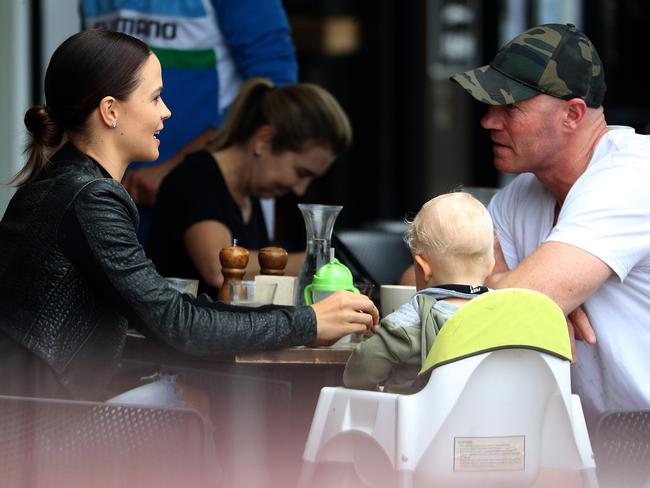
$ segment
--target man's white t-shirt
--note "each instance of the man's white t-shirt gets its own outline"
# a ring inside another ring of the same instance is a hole
[[[585,302],[584,307],[597,336],[597,344],[591,347],[581,341],[577,343],[577,362],[572,369],[573,391],[580,395],[586,414],[591,420],[604,411],[650,407],[650,136],[636,135],[633,129],[625,127],[609,127],[609,131],[600,140],[587,169],[574,184],[568,194],[559,214],[557,224],[553,227],[555,200],[534,175],[528,173],[519,175],[491,201],[489,207],[508,268],[513,269],[545,241],[557,241],[575,246],[599,258],[613,270],[614,274]],[[571,273],[571,269],[555,270],[559,275]]]

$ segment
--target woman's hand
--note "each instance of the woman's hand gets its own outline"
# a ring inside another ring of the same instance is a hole
[[[368,331],[373,331],[378,327],[379,319],[379,312],[370,299],[363,295],[345,291],[338,291],[323,300],[312,305],[317,317],[317,336],[313,345],[330,345],[343,336],[353,333],[364,333]]]

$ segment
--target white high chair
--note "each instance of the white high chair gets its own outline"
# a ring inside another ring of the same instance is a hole
[[[444,325],[423,367],[422,372],[434,368],[424,389],[412,396],[329,387],[322,389],[304,452],[299,486],[306,488],[335,471],[346,474],[347,478],[335,480],[338,486],[396,487],[428,486],[467,487],[562,486],[597,486],[593,456],[579,398],[570,392],[570,346],[565,318],[558,306],[543,294],[527,290],[509,289],[486,293],[465,305]],[[326,485],[335,484],[330,477]]]

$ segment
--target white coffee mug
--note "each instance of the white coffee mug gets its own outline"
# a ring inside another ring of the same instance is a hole
[[[393,312],[402,305],[410,300],[410,299],[416,292],[415,286],[391,285],[381,285],[380,290],[380,300],[381,316],[384,317]]]

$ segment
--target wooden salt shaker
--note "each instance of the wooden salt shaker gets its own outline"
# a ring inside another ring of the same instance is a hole
[[[283,276],[288,259],[288,254],[286,250],[280,247],[271,247],[273,246],[260,249],[258,256],[260,267],[260,274],[264,275]]]
[[[232,246],[221,249],[219,257],[222,268],[222,273],[224,277],[223,283],[218,293],[218,299],[226,303],[230,303],[230,282],[243,279],[249,259],[249,251],[246,249],[237,245],[237,240],[234,238]]]

